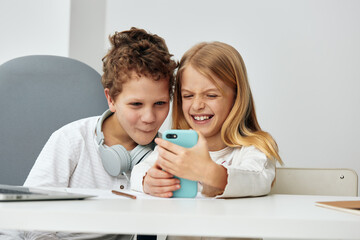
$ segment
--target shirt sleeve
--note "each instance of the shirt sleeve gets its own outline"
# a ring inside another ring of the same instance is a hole
[[[268,194],[270,192],[272,183],[275,177],[275,163],[267,158],[265,154],[253,146],[245,147],[235,150],[231,164],[223,165],[227,170],[228,175],[227,184],[223,193],[216,198],[244,197],[249,196],[259,196]]]
[[[147,172],[155,163],[158,157],[158,151],[157,146],[156,146],[153,152],[143,160],[139,163],[133,167],[131,174],[130,182],[131,186],[131,190],[140,191],[138,192],[143,192],[143,180]]]
[[[76,161],[73,159],[77,159],[73,150],[74,148],[67,137],[62,132],[58,130],[52,134],[40,153],[25,182],[23,186],[44,187],[69,187],[70,178],[76,166]]]

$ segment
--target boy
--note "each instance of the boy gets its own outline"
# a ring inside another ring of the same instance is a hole
[[[109,37],[111,47],[103,60],[103,72],[102,81],[109,108],[101,117],[93,117],[82,119],[66,125],[53,133],[41,152],[24,184],[26,186],[42,186],[80,188],[119,189],[128,188],[131,168],[140,161],[153,147],[153,141],[157,134],[160,127],[167,116],[174,82],[174,71],[177,66],[168,50],[164,39],[156,35],[148,33],[143,29],[131,28],[130,30],[116,33]],[[133,236],[100,235],[96,234],[58,233],[39,233],[41,237],[49,239],[65,238],[70,239],[74,238],[129,239]]]

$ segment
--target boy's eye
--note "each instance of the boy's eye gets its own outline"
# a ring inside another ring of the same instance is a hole
[[[188,94],[184,95],[181,97],[186,98],[190,98],[194,95]]]
[[[130,105],[135,106],[140,106],[143,104],[139,102],[132,102],[134,103],[130,103]]]
[[[158,101],[160,102],[156,102],[155,105],[163,105],[167,103],[164,101]]]
[[[210,98],[215,98],[219,95],[213,94],[208,94],[207,96]]]

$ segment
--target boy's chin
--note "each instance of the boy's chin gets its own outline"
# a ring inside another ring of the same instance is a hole
[[[146,145],[150,144],[153,140],[155,138],[156,134],[151,134],[151,135],[137,139],[135,141],[137,144],[142,145]]]

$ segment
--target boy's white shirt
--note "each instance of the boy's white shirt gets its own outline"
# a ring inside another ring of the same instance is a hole
[[[37,159],[24,184],[25,186],[40,187],[59,187],[82,188],[118,189],[123,185],[125,189],[129,188],[128,182],[124,176],[113,177],[108,174],[103,167],[99,152],[98,145],[96,141],[95,129],[99,116],[79,120],[66,125],[53,133],[45,145]]]
[[[24,184],[25,186],[40,187],[86,188],[109,189],[119,189],[121,185],[128,190],[129,184],[125,176],[113,177],[108,174],[103,167],[96,140],[95,129],[98,120],[100,116],[83,119],[67,124],[52,134],[42,150],[28,176]],[[45,232],[10,231],[6,232],[0,232],[0,238],[13,235],[19,237],[13,239],[24,239],[24,236],[30,236],[34,239],[105,239],[113,240],[117,239],[126,240],[133,239],[133,235],[120,235],[96,233],[79,233],[57,232],[55,233]]]
[[[220,164],[226,168],[228,175],[227,184],[223,193],[215,197],[219,198],[241,197],[250,196],[259,196],[269,194],[271,187],[271,185],[275,177],[275,163],[268,159],[265,154],[253,146],[249,146],[247,147],[243,147],[233,148],[227,147],[219,151],[209,152],[211,159],[218,164]],[[133,168],[130,181],[132,190],[143,192],[143,179],[147,172],[155,163],[158,157],[158,151],[157,146],[152,153],[144,160]]]

